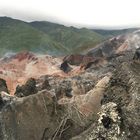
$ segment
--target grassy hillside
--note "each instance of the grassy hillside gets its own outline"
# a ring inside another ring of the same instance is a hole
[[[70,52],[74,53],[84,50],[85,48],[87,49],[89,47],[93,47],[100,42],[103,41],[104,37],[101,35],[91,30],[85,28],[79,29],[72,27],[68,27],[61,25],[53,23],[47,22],[32,22],[31,25],[36,28],[47,34],[51,37],[51,39],[55,40],[70,50]]]
[[[46,34],[34,28],[28,24],[24,22],[5,17],[1,17],[3,18],[0,18],[0,55],[3,54],[8,51],[14,51],[14,52],[26,50],[36,52],[46,53],[46,52],[54,54],[56,53],[58,54],[67,52],[67,49],[59,43],[53,40]]]
[[[17,52],[26,50],[29,51],[42,53],[46,53],[54,55],[68,54],[75,53],[81,53],[90,48],[92,48],[107,38],[126,32],[130,31],[128,30],[95,30],[84,28],[79,29],[77,28],[71,27],[67,27],[63,25],[47,22],[41,21],[43,22],[37,22],[37,21],[29,23],[22,21],[6,17],[0,17],[0,56],[7,52]]]

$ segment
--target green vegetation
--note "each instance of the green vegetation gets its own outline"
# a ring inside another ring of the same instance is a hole
[[[59,43],[53,40],[46,34],[34,28],[28,24],[24,22],[18,20],[14,20],[9,18],[3,17],[4,18],[0,18],[0,56],[8,51],[18,52],[19,51],[26,51],[24,50],[36,52],[45,53],[59,54],[67,52],[67,49]]]
[[[66,27],[62,25],[52,23],[48,22],[32,22],[31,25],[36,28],[49,35],[51,38],[52,39],[58,42],[67,48],[68,48],[71,53],[78,53],[80,49],[80,52],[86,48],[91,47],[93,47],[98,43],[102,41],[103,41],[104,37],[101,35],[91,30],[84,28],[80,29],[72,27]]]
[[[59,55],[75,53],[82,53],[86,51],[87,49],[92,48],[107,38],[115,35],[122,34],[125,30],[114,31],[114,30],[109,31],[105,30],[93,30],[85,28],[78,29],[78,28],[71,27],[67,27],[63,25],[47,22],[41,21],[43,22],[33,22],[29,23],[14,19],[6,17],[0,17],[0,56],[9,51],[12,52],[17,52],[26,50],[27,51],[37,52],[42,53],[46,53],[54,55]]]

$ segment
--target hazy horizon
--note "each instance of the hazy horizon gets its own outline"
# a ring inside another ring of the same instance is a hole
[[[72,26],[80,28],[85,27],[89,28],[114,29],[119,29],[140,27],[140,17],[139,0],[128,0],[130,1],[124,0],[116,0],[118,1],[112,0],[108,0],[104,1],[100,0],[82,0],[84,1],[76,0],[41,0],[37,1],[31,0],[26,0],[22,1],[18,0],[0,0],[1,3],[0,8],[0,16],[5,16],[29,22],[34,21],[47,21],[55,23],[62,24],[66,26]]]

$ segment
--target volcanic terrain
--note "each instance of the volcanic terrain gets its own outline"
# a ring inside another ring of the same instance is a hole
[[[140,117],[139,119],[140,113],[140,77],[139,73],[140,69],[140,51],[139,47],[140,43],[140,36],[139,31],[124,35],[120,35],[107,40],[93,48],[88,49],[82,54],[73,54],[64,56],[53,56],[46,54],[39,54],[26,51],[18,53],[7,55],[1,58],[0,63],[0,138],[4,140],[80,140],[138,140],[140,137]]]

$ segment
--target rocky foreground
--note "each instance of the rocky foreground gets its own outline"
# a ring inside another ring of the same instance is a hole
[[[1,70],[0,73],[0,130],[0,140],[139,140],[140,136],[140,71],[140,51],[138,48],[140,40],[139,33],[134,33],[128,36],[121,36],[109,40],[99,45],[95,48],[91,50],[84,55],[72,55],[58,58],[44,55],[37,55],[27,52],[22,53],[3,58],[0,61]]]

